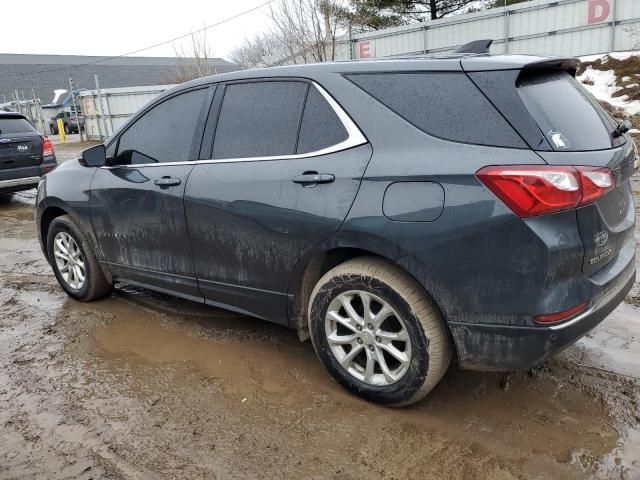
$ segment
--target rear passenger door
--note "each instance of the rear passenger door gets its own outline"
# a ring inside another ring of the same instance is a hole
[[[333,235],[339,228],[353,201],[372,151],[365,138],[337,103],[319,86],[310,81],[288,80],[255,80],[218,86],[205,132],[200,160],[190,176],[185,194],[185,210],[199,287],[208,304],[221,305],[286,325],[286,301],[289,276],[301,252]]]

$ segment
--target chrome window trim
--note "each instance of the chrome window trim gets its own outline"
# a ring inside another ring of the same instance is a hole
[[[297,154],[274,156],[246,157],[238,158],[212,159],[195,160],[174,162],[164,162],[128,165],[101,166],[102,169],[125,168],[134,168],[159,166],[170,166],[224,163],[247,162],[278,160],[289,160],[309,158],[325,155],[345,150],[368,143],[368,141],[359,128],[344,110],[326,90],[314,81],[311,81],[312,86],[316,88],[328,103],[338,117],[348,134],[347,139],[339,143],[323,149],[301,154]]]

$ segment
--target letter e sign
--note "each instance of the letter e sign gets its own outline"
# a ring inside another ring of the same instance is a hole
[[[371,58],[372,56],[370,41],[366,40],[358,42],[359,52],[359,58]]]
[[[601,22],[607,19],[610,13],[610,7],[609,0],[590,0],[588,6],[588,23],[591,24]]]

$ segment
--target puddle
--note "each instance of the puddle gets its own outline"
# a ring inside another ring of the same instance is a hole
[[[116,315],[113,321],[95,332],[96,351],[111,363],[130,362],[133,372],[139,363],[146,363],[158,370],[174,366],[215,381],[227,408],[260,415],[267,403],[270,411],[299,411],[315,406],[307,421],[314,426],[332,422],[335,416],[350,419],[342,428],[349,435],[333,438],[338,443],[349,441],[349,436],[367,429],[382,431],[390,422],[412,432],[430,432],[445,436],[450,442],[473,445],[482,452],[511,453],[522,459],[524,469],[532,457],[552,470],[560,463],[570,471],[578,465],[571,463],[575,451],[587,451],[597,458],[614,450],[619,436],[602,404],[579,390],[544,379],[536,379],[521,375],[512,380],[506,392],[500,386],[501,376],[461,371],[454,367],[427,400],[411,408],[401,410],[378,407],[359,400],[345,393],[322,369],[310,345],[298,343],[294,336],[283,332],[282,338],[272,337],[264,341],[230,338],[222,342],[202,337],[196,327],[173,328],[162,319],[145,317],[133,319]],[[416,438],[414,448],[425,448],[424,439]]]

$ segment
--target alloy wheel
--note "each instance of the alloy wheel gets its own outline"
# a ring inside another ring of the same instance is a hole
[[[56,265],[59,272],[65,283],[70,287],[77,290],[81,289],[84,285],[86,280],[86,269],[84,259],[81,251],[77,243],[69,233],[65,232],[58,232],[54,239],[54,248],[53,248]]]
[[[399,381],[407,371],[411,362],[411,345],[409,333],[402,319],[392,307],[383,299],[366,291],[353,290],[339,294],[330,304],[325,317],[325,331],[327,340],[333,354],[342,367],[354,377],[370,385],[387,386]]]

